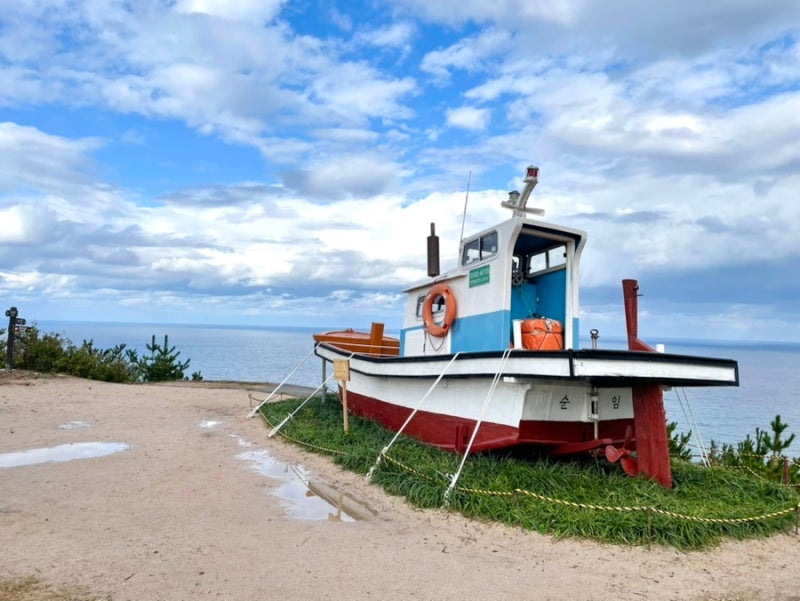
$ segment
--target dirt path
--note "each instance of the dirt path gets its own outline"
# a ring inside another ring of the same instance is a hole
[[[668,549],[625,548],[578,540],[562,541],[508,527],[470,521],[448,512],[416,510],[322,458],[266,436],[264,422],[246,417],[250,407],[246,389],[177,385],[114,385],[61,377],[32,378],[8,372],[0,376],[0,460],[5,453],[80,443],[123,443],[129,447],[117,453],[57,463],[0,468],[0,577],[35,576],[49,583],[81,586],[117,601],[371,599],[473,599],[606,600],[611,599],[800,601],[796,572],[800,557],[800,537],[785,534],[761,541],[729,542],[709,552],[687,554]],[[327,509],[316,520],[294,517],[305,502],[301,497],[290,505],[275,494],[294,477],[286,466],[302,466],[312,479],[348,494],[374,511],[374,519],[343,523],[327,519]],[[255,469],[267,453],[284,477],[269,477]]]

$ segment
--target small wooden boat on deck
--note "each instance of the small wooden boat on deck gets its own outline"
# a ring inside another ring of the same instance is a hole
[[[664,386],[739,386],[738,364],[734,360],[660,353],[638,339],[637,281],[623,280],[623,294],[628,334],[628,351],[579,347],[579,265],[588,234],[582,231],[529,218],[544,211],[526,206],[538,181],[538,167],[527,168],[524,192],[512,192],[502,206],[512,211],[512,218],[461,240],[456,268],[439,274],[438,242],[432,224],[428,245],[428,279],[408,287],[404,320],[399,339],[385,337],[379,323],[370,332],[340,331],[315,335],[315,353],[327,362],[347,361],[350,379],[347,383],[348,406],[352,412],[433,445],[459,452],[475,452],[523,444],[543,445],[554,455],[600,450],[611,461],[619,461],[631,476],[640,472],[671,488],[671,479],[663,395]]]
[[[400,339],[384,335],[384,324],[375,323],[369,332],[360,332],[350,328],[343,330],[314,334],[313,338],[318,343],[326,343],[348,352],[367,354],[373,356],[398,356],[400,349]]]

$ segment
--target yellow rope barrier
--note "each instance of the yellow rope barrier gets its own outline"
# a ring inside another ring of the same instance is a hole
[[[383,454],[383,458],[389,462],[405,470],[431,482],[435,481],[434,478],[415,469],[395,459],[387,454]]]
[[[680,514],[666,510],[652,508],[653,512],[658,514],[683,520],[701,523],[726,524],[735,524],[750,523],[784,516],[798,511],[798,504],[793,507],[763,515],[744,518],[709,518]]]
[[[712,518],[688,515],[649,506],[608,506],[577,502],[545,496],[528,490],[517,488],[512,491],[501,491],[464,487],[455,487],[460,492],[477,495],[511,497],[520,495],[555,504],[575,508],[614,512],[650,512],[667,517],[700,523],[727,524],[743,524],[781,517],[800,510],[800,503],[789,508],[757,516],[737,518]],[[388,461],[409,472],[424,478],[434,482],[433,478],[418,471],[387,455],[383,455]]]
[[[688,515],[648,506],[608,506],[583,503],[550,497],[526,489],[516,488],[511,491],[501,491],[458,486],[455,490],[464,493],[477,495],[503,497],[512,497],[521,496],[558,505],[598,511],[619,512],[646,512],[650,515],[655,514],[670,518],[698,523],[715,524],[740,524],[751,523],[785,516],[794,513],[800,513],[800,502],[789,508],[757,516],[734,518],[714,518]],[[410,466],[387,454],[383,454],[383,458],[390,463],[406,471],[434,483],[436,479]],[[302,441],[280,432],[281,436],[286,440],[305,447],[318,450],[333,455],[342,455],[343,451],[327,448]],[[758,478],[771,482],[746,466],[725,466],[745,469]],[[259,411],[268,427],[273,427],[268,417]]]
[[[335,455],[343,455],[345,452],[334,449],[331,449],[299,440],[290,436],[283,431],[279,431],[278,434],[283,438],[288,441],[311,449],[315,449],[328,454]],[[274,426],[263,412],[259,412],[267,426],[272,429]]]
[[[516,491],[497,491],[464,487],[458,486],[454,489],[460,492],[465,492],[471,494],[489,496],[502,496],[511,497],[515,496]]]
[[[780,517],[798,511],[800,504],[778,511],[762,515],[739,518],[712,518],[688,515],[648,506],[607,506],[575,502],[542,495],[528,490],[517,488],[512,491],[500,491],[466,487],[455,487],[460,492],[478,495],[504,497],[512,497],[520,495],[555,504],[577,508],[614,512],[650,512],[672,518],[701,523],[728,524],[742,524]],[[435,481],[432,477],[428,476],[390,456],[383,455],[388,461],[407,471],[430,481]]]
[[[627,512],[646,511],[650,508],[643,506],[621,507],[611,506],[605,506],[582,503],[549,497],[530,491],[523,489],[515,489],[515,493],[534,498],[538,500],[544,501],[556,504],[578,508],[615,512]]]

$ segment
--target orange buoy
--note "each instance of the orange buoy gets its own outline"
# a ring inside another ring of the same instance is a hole
[[[456,303],[452,292],[448,286],[442,282],[433,286],[427,294],[424,300],[422,311],[424,328],[431,335],[437,337],[444,337],[450,329],[456,317]],[[433,304],[439,296],[443,298],[445,303],[445,312],[444,319],[441,325],[434,322],[433,315]]]

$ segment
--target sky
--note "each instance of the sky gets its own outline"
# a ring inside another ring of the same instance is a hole
[[[455,266],[465,204],[467,234],[510,217],[498,204],[521,185],[526,164],[542,169],[534,201],[550,221],[589,232],[581,266],[581,328],[613,337],[625,333],[620,280],[640,280],[640,337],[652,343],[664,338],[797,341],[800,337],[800,3],[781,0],[723,0],[651,2],[628,0],[382,0],[0,0],[0,302],[28,319],[360,328],[376,320],[400,328],[407,284],[426,278],[425,240],[434,221],[441,241],[443,271]]]

